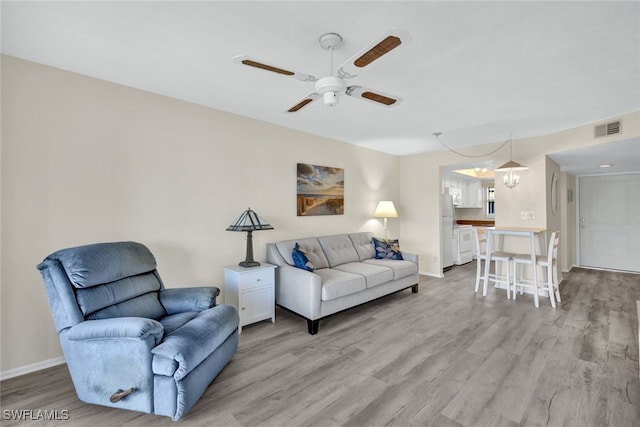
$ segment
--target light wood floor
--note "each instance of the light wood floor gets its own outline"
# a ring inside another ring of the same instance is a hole
[[[275,325],[267,321],[243,328],[239,351],[192,410],[181,420],[180,425],[227,426],[583,426],[640,426],[640,382],[638,378],[638,340],[636,300],[640,300],[640,275],[573,269],[561,286],[562,306],[553,310],[544,297],[536,310],[529,294],[510,302],[502,290],[491,288],[486,298],[473,292],[474,263],[445,272],[445,279],[422,278],[419,294],[404,291],[321,321],[318,335],[307,335],[305,321],[279,308]],[[176,426],[169,418],[84,404],[77,400],[65,365],[1,382],[2,411],[20,409],[69,410],[69,421],[49,422],[14,422],[3,418],[2,425],[129,426]]]

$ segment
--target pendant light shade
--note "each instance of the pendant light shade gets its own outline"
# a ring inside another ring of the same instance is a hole
[[[505,163],[498,168],[495,169],[496,172],[506,172],[510,170],[515,171],[520,171],[529,169],[525,166],[515,161],[511,160],[509,160],[509,161]]]

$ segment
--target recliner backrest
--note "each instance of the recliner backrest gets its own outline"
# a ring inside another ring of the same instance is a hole
[[[60,250],[48,256],[38,267],[44,280],[58,331],[76,324],[84,320],[131,316],[157,319],[167,314],[159,299],[159,293],[164,287],[156,269],[156,262],[154,257],[146,246],[133,242],[115,242],[94,244]]]

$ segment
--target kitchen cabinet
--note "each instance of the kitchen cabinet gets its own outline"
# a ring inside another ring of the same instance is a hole
[[[472,181],[466,180],[462,195],[462,204],[458,207],[471,208],[482,208],[482,186],[480,181]]]
[[[453,204],[456,208],[482,208],[482,186],[480,180],[457,179],[452,177],[444,177],[444,186],[449,189],[449,194],[452,196]]]

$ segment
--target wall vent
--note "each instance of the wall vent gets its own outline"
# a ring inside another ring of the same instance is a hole
[[[607,123],[600,125],[594,126],[594,137],[597,138],[621,133],[621,120],[616,121]]]

